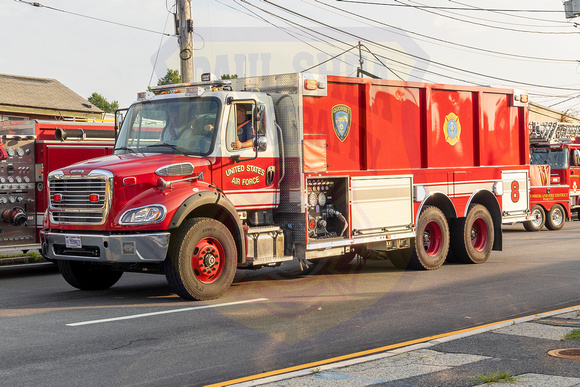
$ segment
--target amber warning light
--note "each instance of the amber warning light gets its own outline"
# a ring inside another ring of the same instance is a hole
[[[514,90],[513,99],[513,106],[527,106],[529,102],[529,96],[527,92],[518,90]]]
[[[318,84],[317,80],[311,79],[306,79],[305,82],[304,86],[306,90],[315,90],[318,88]]]

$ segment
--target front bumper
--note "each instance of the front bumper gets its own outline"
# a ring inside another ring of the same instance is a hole
[[[133,263],[148,262],[159,262],[166,259],[170,236],[170,232],[164,232],[145,234],[106,235],[92,234],[58,233],[42,230],[41,234],[42,246],[42,253],[46,258],[53,259],[99,262]]]

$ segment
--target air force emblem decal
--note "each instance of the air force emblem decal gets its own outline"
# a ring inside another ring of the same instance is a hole
[[[446,116],[443,129],[444,131],[445,139],[449,144],[453,146],[460,141],[461,127],[458,116],[454,113],[450,113]]]
[[[335,105],[332,109],[332,117],[334,130],[337,136],[341,142],[344,142],[349,133],[351,125],[351,110],[348,106],[340,104],[341,105]]]

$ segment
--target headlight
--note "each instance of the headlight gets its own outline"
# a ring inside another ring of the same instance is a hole
[[[150,205],[152,206],[147,206],[129,210],[124,213],[121,217],[120,224],[151,224],[158,223],[164,220],[166,212],[166,208],[161,205]]]

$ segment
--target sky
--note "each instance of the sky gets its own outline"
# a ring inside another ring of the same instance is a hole
[[[358,41],[362,43],[363,69],[386,79],[453,84],[472,84],[529,91],[531,101],[560,110],[580,114],[580,27],[580,17],[567,20],[561,0],[343,0],[192,0],[192,17],[194,28],[194,72],[196,80],[204,72],[245,76],[303,71],[355,77],[359,61]],[[86,99],[95,91],[110,101],[118,100],[120,107],[127,107],[135,100],[137,93],[157,84],[168,68],[179,69],[178,44],[171,12],[175,12],[175,0],[92,0],[41,0],[36,7],[30,2],[15,0],[0,0],[0,73],[25,76],[56,79]]]

